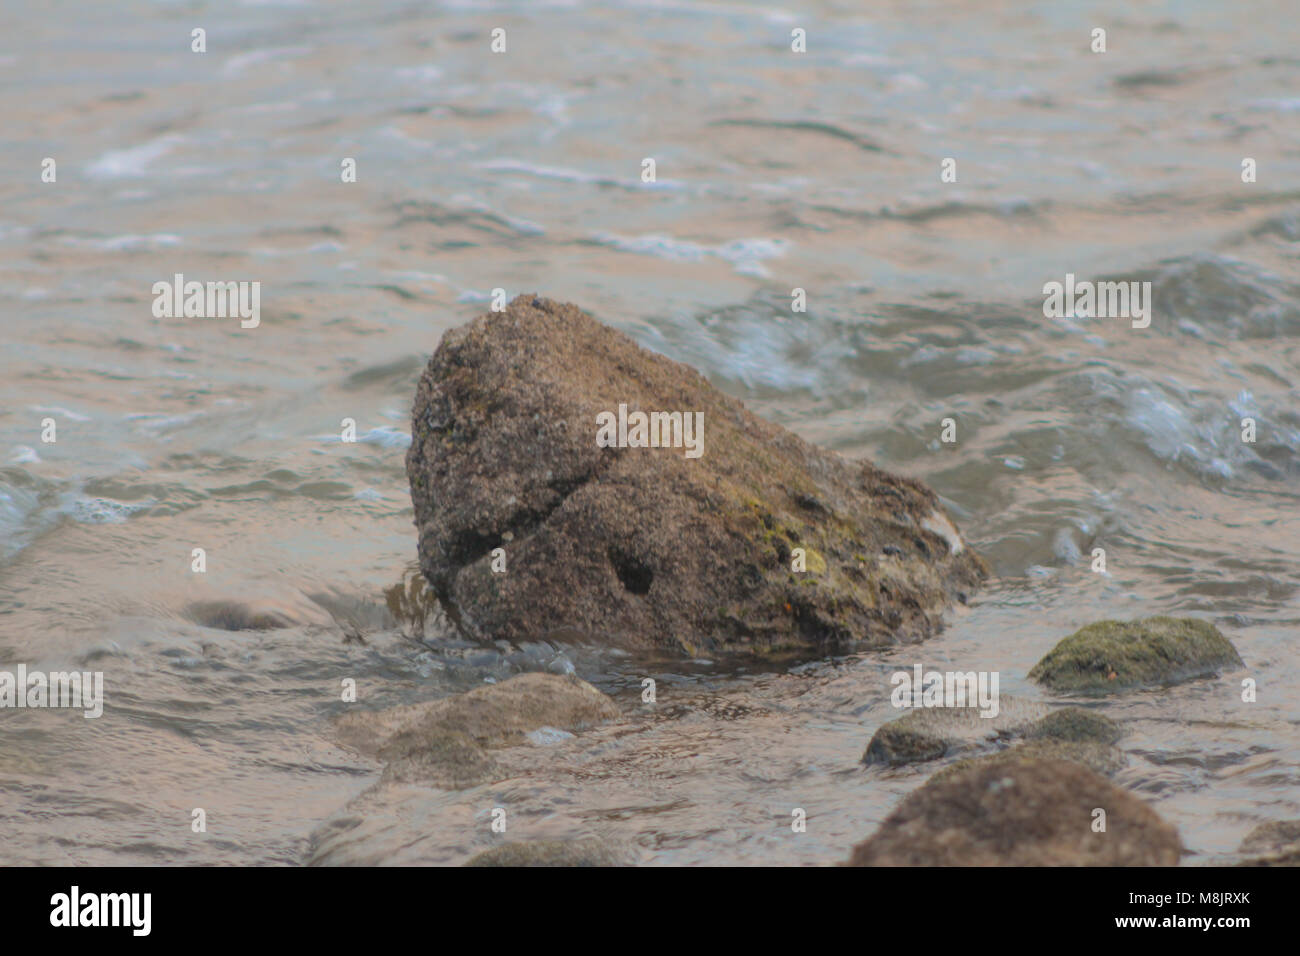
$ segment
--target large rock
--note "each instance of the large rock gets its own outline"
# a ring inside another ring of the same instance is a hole
[[[542,740],[553,731],[579,731],[619,715],[618,709],[606,695],[574,676],[528,673],[433,702],[401,706],[382,711],[345,713],[336,723],[340,741],[353,750],[388,761],[383,780],[394,782],[427,782],[446,789],[459,789],[498,779],[496,762],[490,751]]]
[[[1062,640],[1030,670],[1028,677],[1055,691],[1071,693],[1103,694],[1145,686],[1165,684],[1215,674],[1225,668],[1243,666],[1235,647],[1210,623],[1190,618],[1151,617],[1130,622],[1104,621],[1088,625]]]
[[[939,775],[904,799],[872,836],[854,849],[848,865],[1039,866],[1086,865],[1110,866],[1177,865],[1182,849],[1176,830],[1140,799],[1079,764],[1055,760],[995,760],[984,757],[959,772]],[[1099,808],[1106,812],[1106,832],[1093,831],[1094,811]]]
[[[757,418],[690,368],[648,351],[572,306],[521,295],[502,313],[489,313],[445,335],[417,386],[407,460],[422,569],[455,625],[479,639],[593,638],[630,646],[670,648],[694,655],[729,651],[821,653],[844,645],[874,646],[921,639],[938,629],[943,609],[966,596],[988,572],[985,563],[966,546],[932,491],[920,483],[816,448],[780,427]],[[597,414],[618,412],[621,404],[630,412],[703,413],[702,455],[688,458],[686,447],[599,447]],[[792,571],[795,548],[802,548],[807,572]]]

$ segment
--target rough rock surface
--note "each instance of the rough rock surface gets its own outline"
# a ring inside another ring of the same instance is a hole
[[[1030,739],[1049,739],[1067,742],[1093,742],[1105,745],[1115,744],[1123,734],[1122,728],[1114,720],[1093,711],[1075,707],[1069,707],[1053,711],[1035,724],[1025,736]]]
[[[1066,761],[1079,764],[1099,774],[1109,776],[1127,767],[1127,757],[1122,751],[1111,745],[1091,740],[1067,740],[1045,737],[1024,740],[1009,748],[990,754],[960,760],[936,772],[929,780],[934,781],[947,778],[976,766],[996,765],[1005,766],[1045,760]]]
[[[599,867],[628,865],[627,854],[596,837],[576,840],[539,840],[510,842],[479,853],[462,865],[469,867]]]
[[[1276,821],[1258,825],[1245,837],[1239,849],[1240,853],[1251,854],[1251,858],[1245,860],[1239,865],[1246,866],[1292,867],[1300,865],[1300,820]]]
[[[789,432],[754,416],[692,369],[643,348],[572,306],[526,295],[445,335],[418,384],[407,460],[422,569],[455,625],[478,639],[589,638],[631,647],[669,648],[693,655],[723,652],[818,654],[839,646],[874,646],[924,638],[939,628],[942,610],[965,597],[987,574],[987,565],[966,546],[933,492],[920,483],[814,447]],[[632,412],[704,413],[702,455],[687,458],[684,447],[598,447],[597,414],[618,412],[620,404]],[[807,571],[793,571],[794,548],[803,548]],[[504,549],[506,572],[493,572],[493,552]]]
[[[528,733],[546,729],[576,732],[618,715],[618,709],[606,695],[576,677],[527,672],[497,684],[489,684],[450,698],[376,712],[349,712],[336,723],[340,741],[353,749],[388,761],[383,780],[390,782],[427,782],[448,789],[459,789],[492,780],[497,769],[490,750],[529,743]]]
[[[865,866],[892,865],[1010,865],[1033,866],[1088,865],[1110,866],[1177,865],[1182,849],[1176,830],[1141,800],[1080,764],[1046,759],[1007,763],[985,759],[962,771],[932,780],[905,798],[871,837],[854,848],[849,865]],[[1094,808],[1106,810],[1106,832],[1092,830]]]
[[[872,737],[862,759],[865,764],[887,764],[893,766],[936,759],[966,749],[974,748],[1000,738],[1024,732],[1048,712],[1045,705],[1000,694],[997,716],[984,717],[979,707],[934,707],[910,709],[901,716],[881,726]]]
[[[1189,618],[1152,617],[1130,622],[1104,621],[1089,625],[1062,640],[1030,670],[1028,677],[1055,691],[1071,693],[1101,694],[1154,685],[1167,684],[1218,673],[1221,669],[1242,666],[1242,661],[1232,644],[1210,623]]]

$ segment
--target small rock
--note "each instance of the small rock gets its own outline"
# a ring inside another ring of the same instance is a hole
[[[1030,739],[1043,738],[1071,742],[1093,742],[1103,744],[1114,744],[1122,737],[1123,731],[1119,724],[1105,716],[1086,709],[1070,707],[1053,711],[1034,724],[1025,735]]]
[[[462,865],[470,867],[608,867],[628,865],[627,854],[602,840],[594,838],[575,840],[542,840],[510,842],[479,853]]]
[[[1258,825],[1243,839],[1240,849],[1244,853],[1271,853],[1300,848],[1300,820],[1290,820],[1288,821],[1273,821]]]
[[[1218,673],[1222,668],[1242,666],[1242,661],[1232,644],[1210,623],[1188,618],[1152,617],[1130,622],[1103,621],[1089,625],[1060,641],[1029,673],[1028,677],[1057,692],[1104,694],[1146,686],[1167,684]]]
[[[1088,865],[1101,866],[1177,865],[1182,847],[1176,830],[1143,801],[1085,767],[1066,761],[1038,760],[1004,763],[985,758],[960,772],[933,779],[904,799],[872,836],[854,848],[848,866],[986,866],[991,865],[1036,866]],[[1094,809],[1106,811],[1106,832],[1093,831]]]
[[[1127,758],[1121,750],[1108,744],[1089,740],[1066,740],[1044,737],[1024,741],[999,752],[958,761],[936,772],[930,779],[935,780],[956,774],[975,765],[995,764],[1005,766],[1029,761],[1056,760],[1077,763],[1099,774],[1110,776],[1127,766]]]
[[[275,610],[260,610],[242,602],[228,600],[195,602],[187,605],[183,612],[188,619],[205,627],[231,631],[252,630],[269,630],[291,627],[293,622],[282,612]]]
[[[1238,852],[1254,855],[1238,865],[1247,866],[1300,866],[1300,820],[1273,821],[1256,826],[1243,840]]]
[[[899,765],[936,759],[963,749],[970,749],[999,738],[1024,731],[1048,712],[1045,705],[1001,694],[997,716],[984,717],[979,707],[934,707],[910,709],[901,716],[883,725],[875,732],[862,758],[862,763]]]
[[[353,749],[388,761],[384,780],[400,782],[426,781],[447,789],[465,788],[493,779],[497,767],[488,750],[529,743],[529,732],[547,730],[552,743],[558,742],[555,733],[579,731],[619,715],[614,703],[597,689],[575,677],[538,673],[528,673],[434,702],[402,706],[383,711],[347,713],[336,722],[341,742]]]

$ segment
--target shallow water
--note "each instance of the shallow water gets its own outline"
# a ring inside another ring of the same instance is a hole
[[[1212,619],[1239,647],[1247,671],[1099,704],[1127,727],[1121,778],[1179,827],[1193,863],[1227,862],[1254,823],[1300,816],[1300,670],[1293,642],[1300,611],[1300,55],[1289,2],[1126,4],[1105,16],[1091,3],[808,3],[787,7],[737,3],[128,3],[0,3],[0,97],[9,157],[0,207],[0,668],[103,670],[108,700],[99,720],[66,711],[4,711],[0,728],[0,838],[10,863],[457,862],[492,843],[486,814],[509,805],[513,838],[600,833],[629,842],[643,863],[827,863],[839,861],[932,769],[874,770],[856,764],[874,728],[890,717],[888,673],[902,667],[998,670],[1003,692],[1043,696],[1023,675],[1062,636],[1098,617],[1177,613]],[[416,550],[403,462],[413,384],[442,332],[483,311],[494,287],[574,301],[812,441],[930,482],[999,577],[928,644],[764,675],[729,672],[713,662],[641,662],[582,648],[464,646],[433,621],[418,641],[386,611],[384,592],[407,575]],[[364,707],[434,698],[521,670],[571,666],[625,704],[629,720],[571,741],[514,753],[515,779],[461,793],[391,788],[362,798],[380,769],[332,743],[341,679],[356,678]],[[1066,275],[1152,281],[1155,319],[1142,331],[1122,319],[1044,319],[1041,287]],[[262,320],[154,318],[151,286],[174,275],[263,282]],[[279,627],[241,631],[203,602],[228,602]],[[642,677],[659,680],[658,710],[639,705]],[[1090,29],[1108,27],[1108,54],[1088,51]],[[188,52],[193,27],[208,29],[208,53]],[[957,158],[958,182],[939,182],[940,159]],[[1241,677],[1258,679],[1258,702],[1240,702]],[[808,810],[808,833],[790,833],[791,808]],[[792,28],[807,29],[808,54],[789,52]],[[340,183],[341,157],[357,159],[358,182]],[[356,419],[359,443],[339,442],[341,419]],[[487,50],[495,26],[507,28],[507,53]],[[808,313],[790,313],[792,288],[807,290]],[[1244,416],[1258,421],[1258,442],[1239,441]],[[39,182],[44,156],[57,160],[57,183]],[[1107,574],[1089,570],[1092,548],[1106,548]],[[957,421],[957,442],[938,441],[942,418]],[[208,833],[190,831],[193,808],[208,811]],[[191,549],[206,549],[207,573],[191,573]],[[1257,159],[1258,182],[1240,182],[1245,156]],[[643,158],[656,159],[657,183],[640,182]],[[41,442],[42,419],[56,420],[57,443]]]

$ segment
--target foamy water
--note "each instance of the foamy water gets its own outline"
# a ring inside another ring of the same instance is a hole
[[[818,2],[785,7],[724,3],[132,3],[0,4],[0,95],[8,140],[0,217],[0,665],[103,670],[105,715],[11,710],[0,714],[0,834],[12,863],[456,862],[493,842],[483,814],[509,804],[516,838],[601,833],[631,844],[643,863],[829,863],[839,861],[933,768],[865,769],[856,764],[873,730],[890,717],[888,673],[902,666],[1000,671],[1003,691],[1046,699],[1023,675],[1061,637],[1096,618],[1188,613],[1215,622],[1239,647],[1247,671],[1101,703],[1127,729],[1121,778],[1179,827],[1193,863],[1227,862],[1254,823],[1300,816],[1300,670],[1293,644],[1300,613],[1300,142],[1296,19],[1289,3],[1143,5]],[[417,642],[388,614],[383,593],[407,572],[417,550],[403,462],[414,381],[441,333],[485,310],[495,288],[574,301],[812,441],[930,482],[1000,577],[929,644],[762,676],[707,662],[636,661],[585,648],[466,646],[434,622]],[[527,669],[570,668],[618,698],[636,729],[537,739],[512,780],[459,793],[389,789],[350,807],[381,769],[332,742],[341,679],[356,678],[364,707],[433,698]],[[151,286],[174,276],[262,283],[261,325],[243,330],[237,318],[155,318]],[[1044,317],[1042,286],[1066,275],[1152,283],[1154,321]],[[227,631],[203,602],[232,602],[278,627]],[[640,706],[642,677],[658,679],[661,712]],[[1108,53],[1088,50],[1093,26],[1108,28]],[[1241,677],[1258,679],[1258,702],[1240,702]],[[789,832],[794,806],[808,809],[808,833]],[[507,53],[489,52],[492,28],[507,29]],[[808,53],[790,52],[792,28],[807,30]],[[209,833],[190,831],[193,808],[208,811]],[[207,29],[207,53],[189,51],[193,28]],[[939,181],[945,157],[957,159],[957,182]],[[1107,550],[1106,574],[1089,569],[1094,547]],[[357,182],[340,182],[342,159],[356,159]],[[807,313],[791,313],[791,289],[806,291]],[[1242,158],[1257,161],[1257,182],[1241,182]],[[43,158],[57,161],[57,182],[40,181]],[[1256,443],[1240,441],[1244,417],[1257,422]],[[355,420],[358,442],[340,441],[344,418]]]

